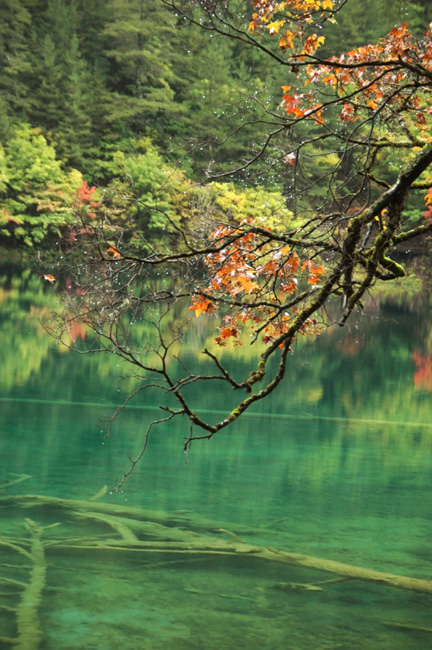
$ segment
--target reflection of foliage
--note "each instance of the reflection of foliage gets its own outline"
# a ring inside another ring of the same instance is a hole
[[[348,357],[352,358],[356,356],[363,347],[363,342],[359,339],[358,334],[353,334],[349,333],[344,336],[341,342],[335,344],[335,349],[339,351],[344,357]]]
[[[307,338],[298,341],[288,359],[290,370],[295,380],[288,388],[280,387],[266,403],[256,404],[252,418],[246,418],[245,425],[248,429],[279,427],[287,431],[295,446],[298,436],[311,429],[318,431],[326,443],[309,453],[309,484],[318,490],[325,480],[339,472],[342,462],[347,472],[361,472],[366,448],[365,440],[382,441],[382,454],[376,460],[385,480],[390,482],[395,473],[394,458],[389,449],[399,453],[398,459],[408,457],[415,466],[421,467],[431,450],[430,407],[422,392],[414,389],[413,379],[420,368],[427,379],[430,357],[427,352],[419,349],[413,357],[412,340],[425,340],[430,329],[429,306],[419,299],[405,301],[405,306],[381,296],[381,301],[375,306],[381,310],[364,322],[358,331],[354,323],[351,330],[330,329],[312,346]],[[1,355],[2,371],[1,389],[3,395],[31,392],[34,397],[45,399],[50,395],[62,400],[93,400],[99,403],[118,403],[128,392],[132,392],[141,378],[127,377],[119,386],[113,379],[124,369],[116,355],[95,355],[78,358],[57,346],[40,325],[40,318],[46,318],[56,304],[54,289],[28,271],[12,280],[3,278],[0,331],[3,343]],[[194,318],[189,314],[192,326],[173,350],[192,371],[201,374],[210,371],[211,359],[196,353],[205,347],[214,352],[213,323]],[[246,374],[256,360],[257,351],[245,341],[234,363],[228,347],[221,349],[224,364],[234,376]],[[197,391],[195,383],[187,389],[195,394],[199,411],[219,413],[227,408],[227,396],[220,391],[208,389]],[[135,323],[132,329],[133,342],[154,340],[156,332],[149,319]],[[250,442],[248,436],[233,436],[230,445],[232,457],[239,459],[246,453]],[[170,314],[169,328],[175,332],[189,315],[178,306]],[[135,400],[136,406],[159,405],[157,393]],[[82,345],[83,324],[73,324],[72,334],[78,348]],[[361,355],[342,355],[339,349],[353,348],[356,340],[362,348]],[[296,467],[289,462],[290,477],[295,480]],[[133,428],[140,432],[144,426],[140,419]],[[183,423],[178,430],[180,437],[186,434]],[[407,303],[416,309],[415,315],[406,308]],[[203,447],[211,457],[212,447]],[[427,382],[422,388],[429,390]],[[126,311],[121,318],[129,317]]]
[[[326,444],[310,450],[302,470],[307,476],[307,482],[310,489],[319,493],[330,478],[339,476],[342,468],[345,476],[351,480],[363,475],[363,482],[376,481],[375,475],[365,475],[365,468],[370,460],[370,450],[379,447],[372,465],[380,475],[380,483],[384,486],[391,486],[395,481],[407,468],[407,457],[410,466],[420,472],[429,466],[429,459],[432,452],[432,431],[430,426],[417,426],[413,421],[406,426],[404,422],[373,421],[366,418],[355,422],[336,420],[317,424],[317,431],[331,432],[326,438]],[[292,481],[296,481],[298,472],[295,461],[288,463],[287,470]],[[301,424],[310,426],[306,421]]]
[[[0,275],[0,335],[3,341],[8,343],[2,345],[0,359],[3,370],[0,383],[3,392],[13,391],[16,387],[24,387],[37,377],[42,377],[34,388],[44,397],[49,386],[54,382],[65,399],[73,398],[70,377],[70,365],[74,360],[66,361],[65,356],[69,351],[69,347],[57,343],[47,332],[42,323],[49,324],[52,314],[58,306],[57,294],[42,279],[33,274],[29,269],[21,273],[17,272],[12,278]],[[84,369],[89,375],[96,377],[99,382],[106,383],[105,399],[107,395],[113,398],[113,373],[117,374],[119,360],[100,355],[80,361]],[[89,335],[84,323],[71,320],[65,338],[65,344],[75,347]],[[133,336],[135,341],[151,340],[154,336],[154,328],[150,322],[141,321],[134,325]],[[129,391],[134,387],[136,379],[129,378],[122,381],[122,390]],[[175,328],[176,316],[173,311],[166,326]],[[58,363],[59,354],[62,358],[62,363]],[[66,288],[70,284],[66,280]]]
[[[398,279],[391,283],[378,283],[373,295],[374,300],[379,301],[381,296],[386,300],[390,299],[404,305],[409,304],[411,308],[415,308],[415,303],[422,290],[422,283],[421,274],[410,273],[408,276]]]
[[[432,359],[430,355],[423,356],[418,352],[414,350],[412,357],[415,363],[416,367],[413,378],[414,384],[417,388],[422,388],[428,391],[432,391]]]
[[[47,356],[50,349],[54,347],[53,343],[45,333],[40,323],[40,318],[49,315],[50,309],[54,309],[56,302],[53,295],[44,291],[43,281],[26,271],[21,278],[15,278],[10,282],[5,283],[5,278],[1,278],[3,286],[0,317],[0,334],[2,341],[8,341],[7,345],[2,345],[0,354],[3,371],[1,375],[1,384],[3,389],[11,389],[15,386],[22,386],[34,375],[40,372],[42,363]]]

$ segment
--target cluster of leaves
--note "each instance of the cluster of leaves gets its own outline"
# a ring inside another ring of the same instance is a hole
[[[430,142],[431,112],[430,90],[432,83],[432,26],[427,26],[420,37],[409,32],[407,24],[394,27],[375,44],[362,45],[342,54],[328,57],[318,54],[324,48],[326,27],[333,27],[347,3],[321,2],[270,2],[257,0],[253,3],[256,10],[248,30],[263,41],[262,47],[271,48],[271,39],[277,37],[279,53],[269,49],[278,60],[290,69],[290,83],[282,86],[283,93],[280,108],[285,116],[281,120],[301,134],[299,142],[294,139],[284,158],[286,164],[295,168],[290,185],[294,197],[306,193],[322,198],[313,187],[314,182],[321,186],[326,173],[321,174],[311,161],[320,159],[318,146],[322,146],[330,157],[337,153],[339,160],[329,173],[339,175],[340,183],[333,183],[332,197],[340,200],[351,193],[351,210],[362,209],[361,189],[377,196],[377,184],[391,186],[397,172],[412,153],[419,151]],[[410,221],[417,224],[422,215],[421,199],[406,198],[410,205]],[[305,137],[304,125],[309,122],[320,127],[316,135]],[[424,175],[422,185],[426,190],[428,181]],[[305,203],[303,198],[303,208],[310,209]]]
[[[225,345],[227,339],[232,337],[236,344],[241,344],[241,336],[243,328],[247,328],[254,340],[261,334],[264,344],[272,343],[287,331],[305,295],[297,293],[300,272],[308,271],[307,284],[317,285],[324,273],[324,267],[308,260],[302,264],[298,255],[282,242],[268,238],[271,228],[256,227],[250,221],[239,227],[222,226],[211,234],[210,243],[216,250],[205,257],[205,264],[212,283],[206,288],[201,290],[194,295],[190,309],[197,315],[214,313],[220,305],[223,312],[224,305],[237,310],[224,316],[216,342],[220,345]],[[309,318],[302,325],[298,333],[317,333],[319,329],[316,318]]]
[[[316,28],[317,24],[321,26],[328,20],[334,20],[333,11],[335,3],[331,0],[282,0],[282,2],[274,2],[267,0],[252,0],[255,11],[249,24],[249,30],[253,32],[267,31],[271,35],[279,34],[279,47],[283,50],[293,50],[300,59],[306,55],[313,55],[320,46],[324,44],[325,36],[319,36],[315,33],[310,33],[310,25]]]
[[[426,194],[425,197],[426,210],[423,213],[424,218],[429,220],[432,219],[432,187],[431,187]]]
[[[416,39],[408,32],[406,23],[392,29],[387,36],[374,45],[367,45],[330,59],[330,64],[318,66],[309,64],[306,69],[307,79],[305,83],[314,85],[320,82],[325,87],[330,87],[336,96],[343,98],[339,118],[345,122],[352,122],[364,119],[365,112],[374,112],[375,117],[387,121],[397,119],[401,111],[416,128],[423,132],[427,129],[426,117],[432,110],[419,89],[432,80],[432,23],[421,40]],[[316,112],[316,105],[311,105],[308,110]]]
[[[184,172],[165,163],[159,153],[148,141],[137,142],[137,150],[129,155],[119,152],[114,155],[112,166],[113,179],[108,186],[105,197],[104,208],[108,208],[114,225],[128,230],[127,238],[132,241],[136,249],[148,252],[154,249],[166,249],[181,226],[186,226],[188,219],[186,193],[188,185]]]
[[[200,189],[196,187],[192,188],[195,197],[205,201],[205,206],[201,206],[201,211],[205,210],[206,215],[216,222],[222,218],[223,222],[239,225],[246,222],[258,224],[270,228],[273,232],[280,233],[285,232],[301,224],[294,219],[294,213],[288,208],[286,199],[279,190],[265,188],[259,186],[253,188],[243,187],[230,183],[213,182]]]

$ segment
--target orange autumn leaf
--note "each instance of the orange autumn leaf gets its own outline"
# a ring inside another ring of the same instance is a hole
[[[320,281],[322,276],[324,273],[324,267],[322,266],[315,266],[309,269],[309,276],[308,283],[311,284],[315,285]]]
[[[325,271],[324,267],[321,265],[315,266],[313,262],[307,259],[302,265],[301,270],[303,271],[308,268],[309,275],[308,280],[308,284],[312,284],[315,285],[319,282]]]
[[[230,337],[234,337],[237,336],[238,332],[237,328],[233,327],[227,327],[222,329],[221,330],[220,335],[221,339],[226,339]]]
[[[120,253],[117,249],[112,246],[110,247],[109,247],[107,251],[108,253],[112,253],[114,258],[116,259],[120,259],[121,258],[121,254]]]
[[[215,309],[210,300],[204,297],[200,297],[196,298],[194,304],[189,307],[189,311],[191,310],[195,311],[196,318],[197,317],[204,313],[212,313]]]
[[[428,191],[426,195],[425,196],[425,202],[427,206],[431,204],[432,204],[432,186]]]
[[[294,44],[293,40],[294,36],[292,32],[288,30],[280,39],[279,42],[279,46],[283,51],[287,49],[292,49],[294,48]],[[288,86],[284,86],[281,88],[285,88],[288,89],[283,91],[285,92],[289,92],[287,91],[291,88]]]

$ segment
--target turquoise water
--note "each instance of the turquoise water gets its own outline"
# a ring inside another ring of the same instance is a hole
[[[306,340],[292,353],[290,375],[282,388],[223,434],[194,445],[187,459],[181,445],[189,430],[185,421],[173,421],[159,428],[151,438],[147,453],[120,495],[111,491],[116,479],[129,468],[128,456],[139,452],[148,421],[159,414],[154,396],[143,394],[120,417],[109,440],[103,438],[100,425],[131,387],[131,380],[117,380],[127,370],[113,357],[69,354],[45,334],[38,321],[54,306],[54,296],[31,274],[5,281],[0,304],[1,361],[0,384],[0,550],[2,566],[0,576],[0,646],[66,650],[85,649],[287,649],[424,649],[432,647],[431,595],[361,579],[339,580],[338,574],[279,561],[269,548],[423,580],[431,580],[432,382],[432,331],[428,296],[383,298],[370,306],[370,315],[346,330],[331,330],[312,347]],[[194,396],[202,413],[215,418],[223,412],[224,398],[209,392]],[[43,559],[32,560],[28,519],[43,528]],[[191,359],[209,333],[198,331],[183,343],[183,357]],[[238,363],[241,371],[249,361],[246,350]],[[108,490],[95,501],[87,501],[106,486]],[[7,487],[24,472],[28,478]]]

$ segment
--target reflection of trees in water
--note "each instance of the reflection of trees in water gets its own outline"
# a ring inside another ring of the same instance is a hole
[[[422,388],[428,391],[432,391],[432,359],[430,355],[422,356],[418,351],[413,351],[412,358],[416,366],[413,378],[414,384],[417,388]]]
[[[429,405],[422,397],[422,390],[432,391],[432,360],[429,354],[432,329],[426,297],[386,298],[379,294],[374,304],[380,310],[381,316],[371,315],[361,317],[343,329],[334,326],[316,341],[306,337],[297,343],[289,360],[294,370],[295,382],[286,382],[264,403],[255,405],[256,412],[270,416],[287,414],[294,417],[336,418],[334,426],[324,434],[331,440],[332,454],[336,454],[346,435],[355,435],[353,428],[347,433],[347,423],[353,420],[378,421],[383,423],[379,430],[373,427],[371,436],[380,438],[385,446],[390,439],[400,448],[404,448],[420,460],[421,450],[430,452],[429,429],[421,429],[415,437],[412,429],[403,431],[403,423],[428,423],[431,419]],[[47,335],[40,322],[56,307],[56,298],[52,291],[46,291],[43,281],[28,272],[4,283],[5,288],[2,294],[0,332],[2,339],[2,390],[6,393],[27,390],[27,383],[35,397],[45,397],[52,389],[54,395],[63,399],[80,400],[94,393],[95,400],[116,401],[137,385],[137,379],[129,378],[119,385],[120,395],[117,391],[117,378],[128,370],[112,355],[73,356]],[[209,361],[201,352],[204,347],[212,350],[215,324],[191,317],[193,326],[177,348],[186,363],[204,372]],[[245,340],[240,357],[231,368],[229,347],[223,350],[224,362],[233,374],[243,375],[258,356],[256,349]],[[226,402],[216,390],[203,390],[195,396],[201,409],[226,410]],[[150,323],[139,322],[134,325],[134,339],[143,342],[153,335]],[[178,307],[169,315],[166,327],[176,327],[188,315],[186,305],[183,311]],[[310,472],[317,478],[330,470],[334,461],[329,458]],[[74,323],[70,333],[71,339],[79,344],[85,333],[82,324]],[[232,435],[229,441],[234,450],[239,441]],[[287,435],[295,437],[295,427],[289,425]],[[269,418],[267,427],[270,431],[276,425]],[[244,427],[250,428],[252,420],[246,418]],[[362,426],[362,436],[369,435]],[[144,403],[138,398],[136,405]]]
[[[0,283],[3,287],[0,302],[0,335],[2,342],[0,354],[2,370],[1,375],[1,388],[12,391],[16,386],[23,386],[34,375],[39,374],[43,362],[46,358],[50,349],[54,347],[54,343],[47,337],[41,325],[41,318],[48,316],[55,303],[52,295],[45,293],[42,281],[28,271],[10,279],[4,277],[0,277]]]

